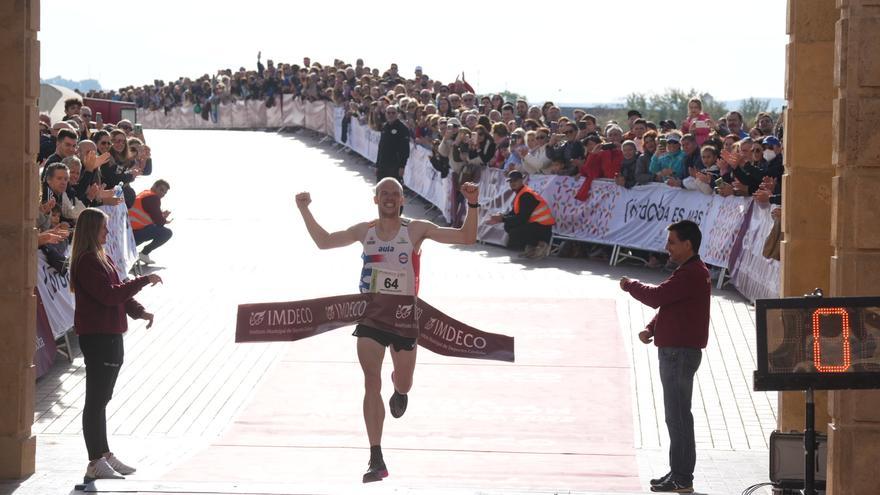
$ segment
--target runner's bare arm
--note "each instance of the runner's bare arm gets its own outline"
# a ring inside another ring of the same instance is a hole
[[[329,233],[317,222],[309,209],[309,205],[311,201],[309,193],[305,192],[296,195],[296,203],[301,213],[307,229],[315,243],[320,249],[328,249],[341,247],[349,245],[359,241],[365,235],[366,223],[357,224],[345,230]]]
[[[473,244],[476,240],[479,213],[479,209],[469,207],[467,213],[466,218],[461,228],[457,229],[444,227],[440,227],[430,222],[418,220],[412,223],[417,224],[420,230],[424,229],[420,239],[430,239],[440,243],[453,244]],[[477,203],[479,195],[479,190],[477,185],[472,183],[466,183],[462,185],[461,190],[468,204],[473,204]]]

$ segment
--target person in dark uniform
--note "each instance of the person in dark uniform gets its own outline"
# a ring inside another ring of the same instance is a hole
[[[524,184],[524,176],[521,171],[513,170],[508,173],[507,179],[511,188],[516,194],[511,211],[505,214],[494,215],[486,222],[491,225],[504,222],[504,228],[509,236],[508,247],[516,249],[525,247],[521,257],[533,259],[541,259],[550,254],[550,243],[552,236],[552,227],[555,222],[548,204],[539,194]]]
[[[410,133],[406,125],[398,119],[398,109],[396,105],[388,105],[385,110],[387,120],[382,129],[378,146],[377,167],[377,182],[387,177],[392,177],[403,183],[404,169],[410,153]]]

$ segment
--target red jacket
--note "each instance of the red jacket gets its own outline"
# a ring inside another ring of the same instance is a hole
[[[132,297],[150,282],[147,277],[141,277],[121,283],[112,261],[108,259],[112,268],[108,271],[100,262],[95,253],[84,253],[73,263],[73,277],[71,283],[75,291],[75,305],[74,324],[77,335],[98,334],[120,334],[127,331],[126,313],[135,319],[143,315],[145,309]]]
[[[580,174],[586,178],[578,192],[576,193],[575,198],[582,201],[586,201],[589,197],[589,193],[593,180],[600,178],[614,178],[620,171],[623,158],[622,151],[616,147],[610,150],[604,150],[598,153],[588,153],[585,163],[580,167]]]
[[[669,278],[657,286],[631,281],[625,285],[624,290],[628,292],[637,300],[653,308],[660,308],[646,328],[654,336],[654,342],[657,347],[674,347],[705,348],[707,344],[710,313],[711,281],[708,269],[698,256],[694,256],[676,269]]]

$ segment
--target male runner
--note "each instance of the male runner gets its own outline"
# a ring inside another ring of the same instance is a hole
[[[370,292],[414,296],[418,293],[421,243],[426,239],[449,244],[472,244],[476,240],[478,217],[478,186],[471,183],[462,184],[461,190],[469,206],[465,222],[460,229],[440,227],[428,221],[402,218],[401,212],[405,197],[401,185],[395,178],[384,178],[376,184],[374,201],[378,208],[379,220],[359,223],[343,231],[329,233],[319,225],[308,208],[311,200],[308,191],[296,195],[296,202],[310,235],[320,249],[338,248],[359,242],[363,245],[363,267],[360,280],[361,293]],[[393,417],[398,418],[404,414],[408,400],[407,393],[411,389],[416,356],[416,341],[384,330],[359,324],[352,335],[357,336],[357,354],[365,377],[365,393],[363,403],[363,413],[371,451],[368,471],[363,476],[364,483],[380,480],[389,475],[380,448],[385,411],[381,393],[381,368],[387,346],[392,346],[391,355],[394,370],[391,376],[394,392],[389,401],[389,408]]]

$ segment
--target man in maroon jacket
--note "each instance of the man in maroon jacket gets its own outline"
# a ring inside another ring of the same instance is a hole
[[[651,480],[651,492],[693,493],[693,475],[696,459],[693,417],[691,411],[693,379],[702,359],[702,349],[707,346],[711,289],[710,273],[698,255],[701,239],[701,233],[696,223],[686,220],[670,225],[666,247],[671,259],[678,267],[669,278],[656,287],[623,277],[620,281],[621,288],[637,300],[659,310],[653,319],[638,336],[645,345],[654,340],[658,350],[660,376],[663,389],[666,422],[670,440],[669,456],[670,472],[658,479]]]

